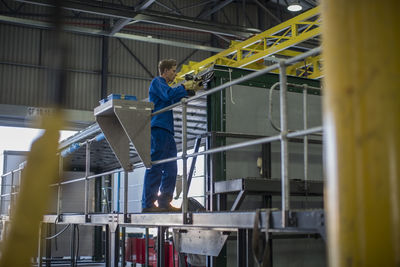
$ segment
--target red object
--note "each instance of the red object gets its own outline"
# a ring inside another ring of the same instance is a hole
[[[128,237],[126,243],[126,247],[125,260],[128,262],[143,264],[145,264],[145,238]],[[177,267],[179,259],[178,253],[175,249],[175,252],[171,241],[165,241],[164,246],[164,255],[165,267],[174,267],[174,259],[175,261],[175,267]],[[155,239],[149,239],[149,266],[153,266],[153,267],[157,266],[157,255],[155,252]]]

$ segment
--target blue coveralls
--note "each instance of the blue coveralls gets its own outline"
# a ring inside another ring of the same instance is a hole
[[[142,208],[149,208],[153,207],[154,203],[157,199],[160,208],[167,208],[172,199],[176,181],[177,169],[177,164],[176,161],[155,165],[145,171],[144,184],[142,199]],[[174,133],[173,114],[171,109],[169,111],[153,116],[151,120],[151,160],[154,161],[177,156],[177,150],[174,138]],[[175,88],[171,88],[163,77],[157,77],[152,80],[149,90],[149,100],[154,103],[154,112],[177,102],[188,94],[182,85]],[[162,195],[157,196],[159,189]]]

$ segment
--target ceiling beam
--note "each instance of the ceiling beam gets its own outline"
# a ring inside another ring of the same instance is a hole
[[[118,32],[124,27],[129,24],[132,20],[133,19],[119,19],[115,24],[111,30],[110,31],[110,35],[113,35]]]
[[[219,52],[223,50],[219,48],[201,45],[169,40],[154,38],[150,36],[147,37],[145,36],[123,33],[116,33],[112,35],[108,32],[100,29],[96,29],[80,27],[68,26],[64,26],[63,30],[70,32],[98,36],[106,36],[145,42],[178,47],[208,51],[209,52]],[[5,16],[0,15],[0,21],[7,23],[24,26],[37,28],[48,29],[53,28],[52,24],[47,22],[25,19],[18,18]]]
[[[234,0],[225,0],[216,5],[212,8],[211,9],[206,11],[199,16],[200,19],[203,19],[213,14],[223,8],[227,5],[231,3]]]
[[[158,12],[146,11],[136,12],[120,6],[113,5],[109,3],[90,0],[82,1],[65,0],[63,3],[63,8],[65,9],[88,13],[98,15],[116,18],[133,19],[131,20],[151,23],[168,26],[189,29],[195,31],[199,31],[212,33],[244,39],[260,32],[258,29],[249,28],[218,23],[181,16]],[[16,1],[33,4],[48,6],[53,6],[54,1],[48,0],[18,0]]]
[[[156,1],[157,0],[145,0],[143,1],[138,5],[135,7],[135,11],[141,11],[146,9]]]
[[[255,3],[259,6],[273,18],[276,22],[281,23],[282,21],[270,11],[270,10],[257,0],[254,0]]]

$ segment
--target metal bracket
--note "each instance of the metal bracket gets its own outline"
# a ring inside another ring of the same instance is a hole
[[[228,237],[227,232],[223,232],[214,230],[187,229],[186,231],[182,231],[179,229],[173,229],[173,236],[175,245],[178,252],[183,253],[189,253],[201,255],[205,255],[218,256]]]
[[[318,222],[318,226],[317,228],[318,232],[324,241],[326,242],[326,235],[325,218],[324,213],[321,213],[317,220]]]
[[[186,213],[184,216],[184,222],[182,223],[187,224],[192,224],[193,222],[193,214],[191,213]]]
[[[298,223],[297,222],[297,218],[295,214],[289,211],[288,216],[288,226],[291,227],[296,227]]]
[[[90,223],[91,221],[91,215],[90,214],[86,214],[85,217],[85,221],[86,223]]]
[[[129,214],[124,214],[124,223],[131,223],[131,218]]]
[[[129,146],[130,141],[134,146],[136,151],[146,167],[151,167],[150,148],[150,130],[151,112],[154,107],[154,104],[150,102],[146,102],[127,100],[112,99],[95,108],[94,113],[97,121],[105,137],[124,170],[128,171],[132,170],[132,164],[130,163]]]
[[[109,221],[108,225],[110,230],[110,232],[115,232],[118,226],[118,215],[116,214],[114,215],[109,215],[108,218],[108,223]]]

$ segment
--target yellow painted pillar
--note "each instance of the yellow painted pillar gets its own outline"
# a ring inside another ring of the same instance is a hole
[[[329,266],[400,266],[400,0],[377,1],[373,0],[321,0],[322,14],[323,59],[325,77],[324,114],[327,189],[326,200]]]

